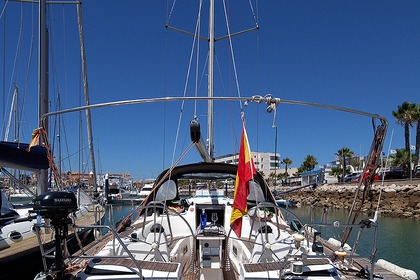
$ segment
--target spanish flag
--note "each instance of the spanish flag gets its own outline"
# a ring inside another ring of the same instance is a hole
[[[248,140],[246,132],[245,125],[243,125],[242,132],[239,155],[238,167],[235,181],[234,200],[232,207],[231,219],[230,220],[230,225],[232,229],[240,239],[241,235],[242,223],[242,218],[247,212],[247,197],[249,194],[249,182],[253,177],[256,173],[254,164],[249,146]]]

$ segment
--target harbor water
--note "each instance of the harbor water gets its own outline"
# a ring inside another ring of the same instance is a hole
[[[378,216],[379,225],[378,232],[376,260],[380,259],[384,259],[397,265],[415,271],[419,277],[420,275],[420,221],[410,219],[392,218]],[[108,205],[104,220],[104,224],[113,225],[115,228],[116,223],[136,209],[135,205]],[[301,207],[292,209],[304,223],[310,222],[312,216],[314,222],[320,222],[324,209],[320,208],[313,208],[312,213],[310,207]],[[331,223],[338,221],[343,224],[346,223],[348,212],[338,209],[328,209],[327,222]],[[372,247],[373,235],[373,230],[365,228],[358,249],[365,248],[370,251]],[[328,236],[333,236],[339,240],[342,230],[337,229],[336,232],[327,232]],[[348,244],[352,244],[352,240],[358,231],[354,230],[349,240]],[[362,255],[363,250],[357,253]],[[366,218],[361,215],[360,219]],[[321,231],[323,237],[324,232]]]

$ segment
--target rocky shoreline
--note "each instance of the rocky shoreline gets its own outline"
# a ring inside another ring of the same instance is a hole
[[[420,180],[410,181],[405,180],[400,182],[390,182],[385,185],[373,184],[371,192],[360,210],[363,212],[368,212],[370,216],[377,209],[379,194],[381,193],[379,208],[379,215],[391,217],[404,218],[420,220]],[[344,209],[350,209],[357,188],[357,184],[326,184],[321,186],[302,189],[284,196],[285,199],[292,199],[297,202],[296,207],[305,206],[324,207]],[[279,192],[290,190],[290,188],[281,188]]]

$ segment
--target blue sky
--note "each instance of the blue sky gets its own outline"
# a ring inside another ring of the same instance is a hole
[[[400,1],[377,0],[367,1],[260,1],[254,8],[260,28],[258,32],[253,32],[232,38],[241,96],[246,96],[271,94],[282,99],[297,100],[345,107],[380,114],[390,121],[384,149],[404,147],[403,128],[395,123],[392,113],[403,101],[420,102],[420,2],[412,0]],[[132,99],[183,95],[192,41],[192,37],[165,29],[167,1],[83,1],[83,17],[90,100],[95,103]],[[134,105],[93,110],[92,115],[94,142],[98,170],[105,172],[130,172],[135,179],[155,177],[171,164],[181,105],[178,101],[164,104]],[[371,119],[327,110],[281,104],[277,110],[278,143],[277,150],[280,154],[293,160],[293,166],[299,166],[308,154],[314,155],[321,165],[332,161],[340,148],[348,147],[357,154],[367,155],[372,139]],[[1,45],[6,46],[0,57],[5,70],[0,78],[2,87],[1,116],[7,119],[14,83],[19,86],[22,110],[20,137],[23,142],[29,141],[32,130],[37,127],[37,51],[36,14],[38,6],[34,4],[9,2],[1,19]],[[50,96],[52,109],[55,110],[57,93],[61,92],[62,108],[70,108],[83,103],[80,73],[79,43],[75,5],[54,5],[49,12],[50,52]],[[215,156],[238,152],[240,128],[240,108],[237,102],[223,104],[215,102]],[[275,130],[272,126],[274,114],[266,114],[264,105],[251,104],[244,108],[251,150],[263,152],[274,152]],[[63,163],[63,169],[79,169],[79,162],[85,162],[88,170],[87,150],[83,149],[83,158],[79,159],[79,114],[74,113],[63,116],[65,132],[61,132]],[[229,60],[227,40],[216,42],[215,96],[237,96],[232,64]],[[177,1],[169,24],[193,32],[197,15],[197,1]],[[255,23],[247,1],[230,1],[229,12],[232,31],[253,27]],[[183,110],[180,130],[174,155],[175,160],[189,144],[188,123],[194,117],[193,104],[187,104]],[[200,41],[199,96],[206,95],[205,42]],[[226,30],[220,1],[216,0],[216,37],[226,35]],[[206,127],[206,104],[198,103],[197,114],[202,127]],[[195,67],[193,67],[187,92],[188,96],[194,96]],[[201,160],[193,150],[183,162]],[[207,8],[203,8],[203,27],[207,19]],[[35,42],[30,56],[31,33]],[[202,35],[207,37],[207,28],[202,27]],[[86,132],[80,146],[86,146]],[[5,129],[2,123],[1,135],[3,139]],[[55,127],[52,118],[51,129]]]

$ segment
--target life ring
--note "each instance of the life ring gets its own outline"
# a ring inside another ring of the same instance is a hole
[[[116,197],[116,199],[122,199],[122,195],[121,194],[117,194]]]

